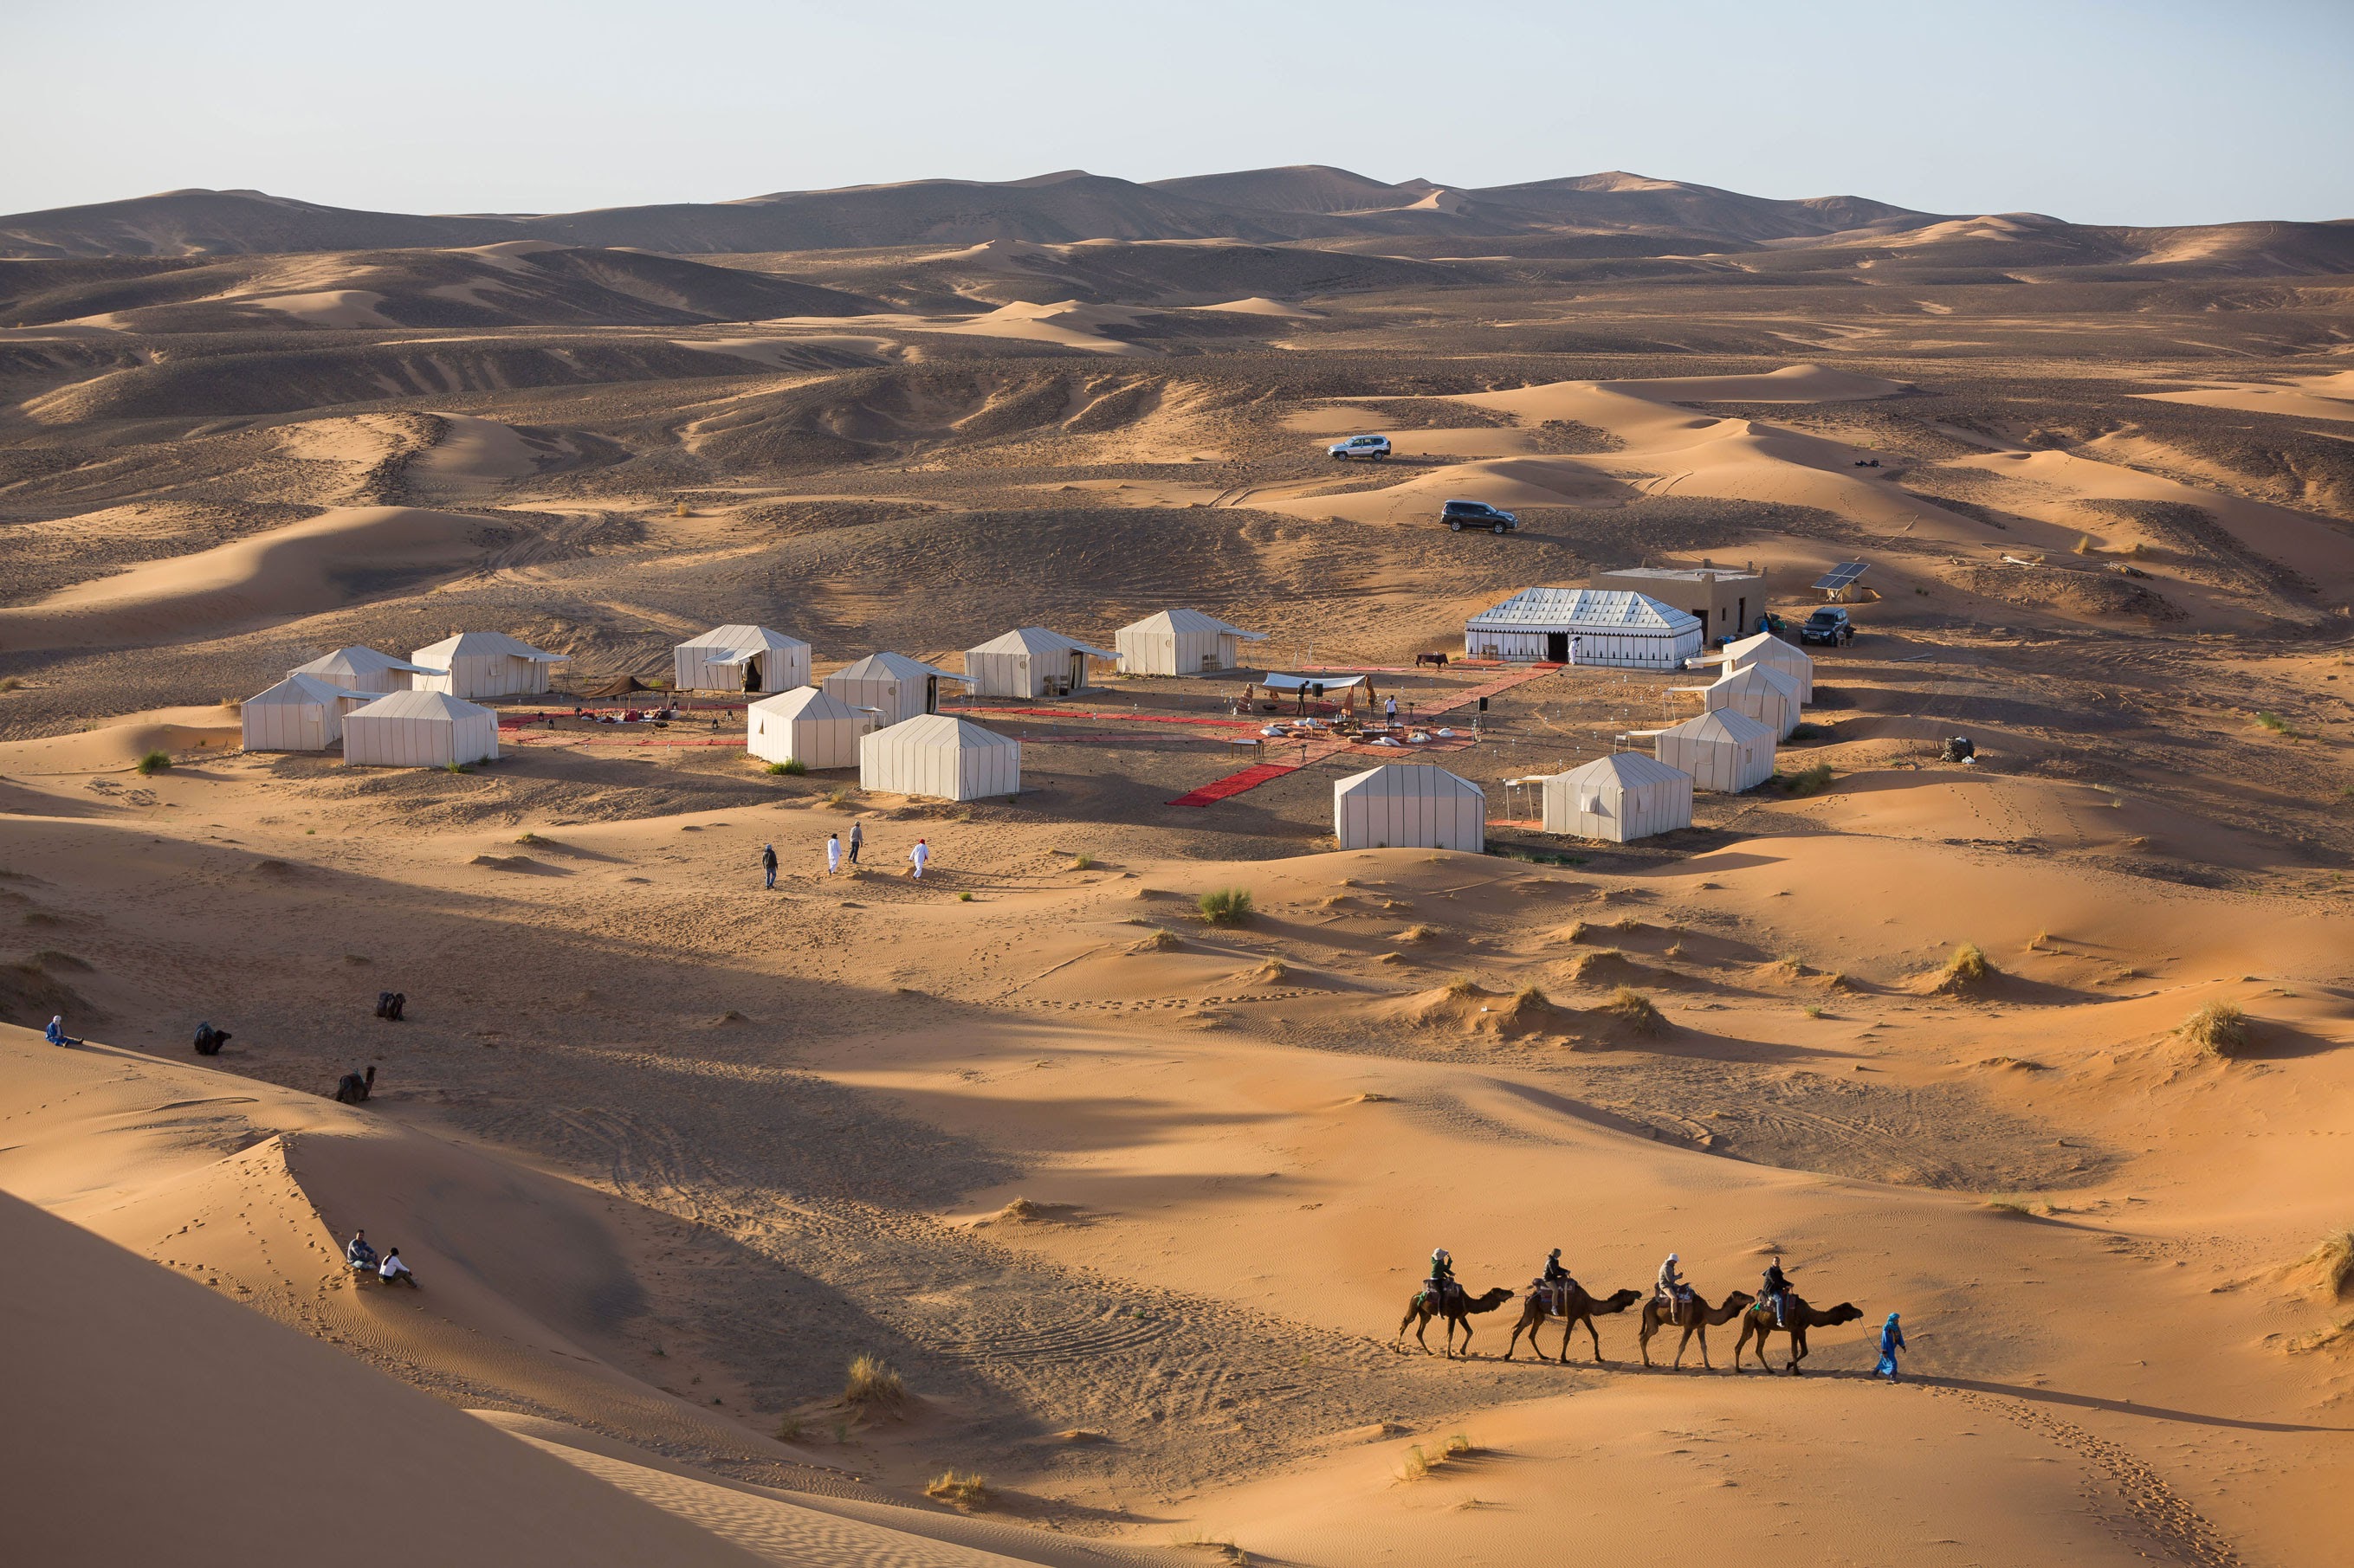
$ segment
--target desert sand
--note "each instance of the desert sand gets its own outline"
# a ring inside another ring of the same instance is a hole
[[[1002,187],[952,181],[542,218],[408,218],[210,192],[0,220],[7,390],[0,448],[0,1241],[13,1261],[0,1516],[42,1563],[292,1558],[699,1563],[1509,1563],[1643,1552],[1872,1564],[2329,1562],[2354,1526],[2354,487],[2338,225],[2128,231],[1839,199],[1778,203],[1620,174],[1495,190],[1276,169],[1140,186],[1072,172]],[[1522,786],[1697,710],[1690,674],[1414,666],[1506,595],[1621,566],[1755,564],[1787,615],[1846,559],[1868,561],[1852,647],[1816,650],[1816,699],[1767,787],[1699,799],[1692,828],[1622,847],[1546,836]],[[740,703],[705,694],[666,727],[523,723],[616,677],[666,678],[672,644],[715,624],[754,621],[810,641],[819,673],[885,647],[958,669],[963,648],[1031,623],[1089,641],[1180,604],[1268,633],[1251,673],[1100,683],[1066,701],[949,705],[1023,744],[1022,796],[960,805],[860,790],[854,774],[771,775],[742,754]],[[241,752],[237,700],[350,642],[404,655],[465,628],[566,653],[559,696],[503,702],[502,758],[469,772],[347,769],[334,755]],[[1257,739],[1230,705],[1259,670],[1356,669],[1448,729],[1428,757],[1488,790],[1490,853],[1334,848],[1330,784],[1387,753]],[[1667,1252],[1713,1303],[1781,1259],[1819,1309],[1803,1376],[1723,1326],[1639,1342],[1636,1309],[1516,1336],[1529,1281],[1552,1247],[1594,1295],[1647,1288]],[[1398,1326],[1436,1245],[1473,1291],[1511,1291],[1452,1357]],[[415,1293],[353,1278],[340,1250],[358,1228],[416,1269]],[[1519,511],[1514,535],[1448,535],[1437,510],[1459,496]],[[1257,760],[1300,766],[1206,808],[1172,802]],[[829,880],[822,842],[858,822],[865,865]],[[1872,1375],[1888,1313],[1909,1338],[1901,1383]],[[1331,440],[1388,433],[1388,463],[1334,463]],[[1250,919],[1208,923],[1201,897],[1247,890]]]

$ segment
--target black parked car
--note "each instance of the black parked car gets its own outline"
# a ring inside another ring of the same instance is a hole
[[[1854,630],[1845,608],[1824,606],[1815,609],[1798,628],[1799,641],[1803,644],[1813,643],[1843,646],[1852,641]]]
[[[1517,528],[1517,515],[1479,502],[1468,500],[1449,500],[1445,503],[1442,511],[1442,520],[1451,531],[1460,532],[1467,528],[1483,528],[1500,535]]]

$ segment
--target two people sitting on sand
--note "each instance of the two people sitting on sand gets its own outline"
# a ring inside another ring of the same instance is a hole
[[[415,1276],[400,1256],[398,1247],[391,1248],[380,1258],[372,1245],[366,1241],[364,1229],[356,1232],[345,1248],[346,1264],[357,1275],[373,1272],[386,1286],[405,1285],[412,1288],[418,1287]]]

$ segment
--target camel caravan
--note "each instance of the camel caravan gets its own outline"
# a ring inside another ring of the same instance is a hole
[[[1754,1339],[1759,1368],[1771,1372],[1767,1353],[1773,1334],[1788,1338],[1787,1373],[1799,1375],[1809,1351],[1808,1331],[1858,1321],[1864,1313],[1850,1301],[1827,1308],[1815,1308],[1792,1290],[1777,1255],[1765,1272],[1759,1293],[1734,1290],[1713,1307],[1681,1277],[1678,1255],[1670,1253],[1650,1292],[1627,1288],[1598,1298],[1571,1276],[1560,1262],[1561,1249],[1554,1248],[1524,1295],[1499,1286],[1474,1297],[1454,1279],[1451,1256],[1443,1249],[1433,1252],[1430,1275],[1411,1298],[1394,1341],[1400,1344],[1409,1326],[1426,1354],[1426,1329],[1435,1318],[1445,1320],[1445,1356],[1457,1356],[1456,1332],[1461,1330],[1461,1354],[1469,1355],[1473,1317],[1494,1311],[1519,1295],[1523,1306],[1503,1359],[1511,1361],[1523,1333],[1540,1361],[1546,1360],[1538,1345],[1537,1330],[1547,1323],[1559,1326],[1563,1337],[1554,1361],[1565,1365],[1575,1331],[1582,1326],[1589,1337],[1596,1365],[1605,1364],[1595,1319],[1640,1308],[1637,1346],[1644,1366],[1654,1367],[1648,1347],[1663,1330],[1680,1331],[1671,1368],[1677,1369],[1696,1337],[1704,1370],[1714,1370],[1706,1348],[1708,1330],[1739,1323],[1733,1370],[1743,1371],[1742,1355]],[[1891,1313],[1882,1330],[1878,1376],[1896,1380],[1896,1352],[1904,1346],[1896,1314]]]

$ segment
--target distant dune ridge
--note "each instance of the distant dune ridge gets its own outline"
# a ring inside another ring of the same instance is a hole
[[[1329,166],[1301,165],[1139,183],[1073,170],[1008,182],[931,180],[766,195],[732,202],[645,205],[567,214],[427,216],[355,211],[244,190],[188,190],[0,217],[0,257],[211,256],[403,248],[465,248],[527,238],[572,247],[625,247],[683,254],[826,249],[1016,238],[1049,244],[1098,238],[1341,242],[1373,238],[1518,238],[1565,233],[1676,237],[1716,250],[1848,238],[1867,241],[1972,220],[1969,215],[1935,215],[1849,195],[1784,201],[1617,171],[1500,186],[1466,188],[1417,179],[1391,184]],[[2158,263],[2239,256],[2251,273],[2354,270],[2354,228],[2342,224],[2239,224],[2169,228],[2094,228],[2032,215],[2009,215],[1973,232],[2063,236],[2090,258]]]

